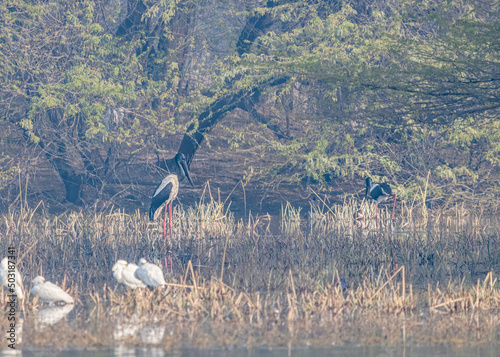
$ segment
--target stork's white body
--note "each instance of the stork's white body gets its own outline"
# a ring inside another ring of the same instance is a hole
[[[168,174],[162,181],[155,191],[152,197],[152,201],[150,211],[150,219],[155,220],[159,214],[158,210],[163,204],[167,205],[174,201],[177,196],[179,188],[179,183],[178,176],[174,174]]]
[[[384,187],[378,184],[373,184],[370,189],[370,195],[375,197],[374,193],[380,191],[381,194],[377,195],[375,199],[374,197],[373,200],[377,205],[388,200],[391,196],[392,194],[387,192],[384,189]]]
[[[377,205],[388,200],[389,198],[394,196],[392,193],[392,189],[388,183],[373,183],[370,177],[366,177],[366,196],[372,199],[375,204]]]

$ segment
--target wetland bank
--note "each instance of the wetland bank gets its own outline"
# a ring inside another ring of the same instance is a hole
[[[66,289],[75,298],[76,306],[36,307],[29,296],[20,315],[23,321],[18,348],[27,351],[100,351],[105,355],[122,355],[120,348],[138,355],[154,355],[154,351],[176,351],[183,356],[233,351],[238,355],[294,351],[294,355],[320,355],[322,350],[332,354],[347,349],[361,356],[400,350],[419,356],[419,348],[447,346],[458,354],[471,348],[498,354],[500,335],[500,287],[497,279],[500,268],[500,226],[495,217],[481,216],[458,207],[445,213],[424,211],[401,202],[395,216],[395,230],[388,228],[390,209],[381,209],[381,230],[376,232],[373,207],[365,202],[350,201],[337,205],[311,205],[307,212],[285,203],[280,216],[249,216],[244,219],[235,219],[228,203],[210,199],[186,208],[175,206],[173,218],[174,240],[174,274],[166,274],[167,288],[130,290],[116,284],[110,269],[119,258],[135,263],[142,257],[161,264],[164,254],[161,222],[151,223],[139,211],[129,214],[116,210],[92,214],[72,213],[54,216],[29,210],[19,214],[4,215],[1,224],[3,250],[14,244],[20,253],[19,266],[25,285],[40,272]],[[2,326],[8,323],[3,315]]]

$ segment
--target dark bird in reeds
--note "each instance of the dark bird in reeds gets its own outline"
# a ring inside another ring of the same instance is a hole
[[[377,232],[378,230],[378,204],[387,201],[390,197],[394,197],[394,201],[393,208],[391,216],[391,228],[392,226],[393,217],[394,211],[395,203],[397,195],[392,193],[392,189],[388,183],[373,183],[371,178],[367,176],[366,181],[366,191],[365,196],[370,199],[375,203],[376,209],[376,214]]]
[[[149,212],[149,217],[151,221],[154,221],[156,212],[162,205],[165,205],[163,224],[163,232],[165,244],[165,250],[166,248],[166,218],[167,206],[169,206],[169,217],[170,239],[170,252],[171,254],[172,242],[172,203],[177,196],[179,188],[179,182],[186,176],[192,187],[194,187],[193,183],[190,177],[186,162],[185,156],[181,153],[178,153],[174,158],[176,165],[176,170],[165,177],[156,189],[153,195]],[[172,258],[170,253],[170,269],[173,270],[172,265]],[[165,256],[165,264],[168,270],[166,258]]]

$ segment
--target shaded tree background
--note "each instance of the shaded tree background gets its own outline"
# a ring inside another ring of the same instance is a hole
[[[145,202],[153,186],[168,168],[177,149],[186,153],[200,184],[205,180],[256,185],[266,193],[287,185],[315,185],[315,189],[332,195],[357,193],[362,190],[365,174],[392,181],[402,198],[420,197],[424,186],[428,185],[428,203],[447,207],[457,202],[494,207],[498,204],[499,154],[499,82],[499,3],[492,1],[343,1],[219,1],[129,0],[66,2],[12,0],[0,5],[0,75],[3,83],[0,93],[2,159],[0,173],[3,205],[16,204],[21,187],[38,199],[80,205],[97,204],[100,208],[126,200],[135,205]]]

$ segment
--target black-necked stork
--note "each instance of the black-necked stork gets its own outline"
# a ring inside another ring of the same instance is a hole
[[[394,197],[393,209],[391,216],[391,228],[392,224],[395,204],[397,195],[392,193],[392,190],[388,183],[373,183],[371,178],[367,176],[366,181],[366,191],[365,196],[372,199],[376,206],[376,216],[377,232],[378,230],[378,204],[387,201],[390,197]]]
[[[179,182],[186,176],[193,188],[194,186],[190,177],[186,162],[186,158],[182,153],[178,153],[174,158],[175,162],[178,167],[178,172],[176,173],[167,175],[162,181],[156,189],[153,195],[149,212],[149,217],[151,221],[154,221],[156,212],[164,203],[165,205],[163,224],[163,231],[165,246],[166,251],[166,220],[167,206],[169,206],[169,217],[170,239],[170,253],[172,249],[172,203],[177,196],[179,187]],[[170,262],[171,272],[173,271],[172,264],[172,256],[170,255]],[[165,264],[168,270],[166,256],[165,257]]]

